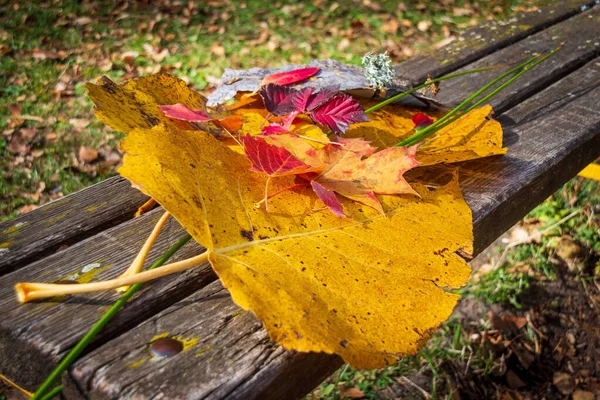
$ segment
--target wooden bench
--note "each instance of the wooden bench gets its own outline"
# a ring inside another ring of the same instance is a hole
[[[474,216],[475,251],[479,252],[600,154],[600,7],[592,1],[571,0],[501,22],[493,21],[466,32],[461,38],[430,55],[418,57],[399,65],[396,72],[415,83],[423,81],[428,73],[438,76],[455,70],[518,62],[537,52],[548,50],[567,40],[567,45],[558,53],[491,101],[505,132],[504,142],[509,148],[508,155],[460,164],[461,185]],[[334,355],[287,352],[270,341],[259,320],[235,305],[208,265],[150,283],[113,320],[63,379],[64,398],[235,398],[284,399],[302,397],[343,363]],[[0,224],[0,373],[33,391],[66,353],[118,297],[112,291],[19,305],[12,286],[19,281],[56,281],[77,273],[82,280],[115,278],[128,266],[162,212],[158,209],[133,220],[133,213],[147,198],[117,176],[46,205],[30,213]],[[493,72],[445,82],[438,99],[452,106],[501,72]],[[171,358],[152,359],[148,347],[152,340],[165,335],[180,337],[186,344],[184,351]],[[185,233],[173,220],[150,253],[151,261],[156,258]],[[174,258],[186,258],[203,251],[198,244],[187,244]]]

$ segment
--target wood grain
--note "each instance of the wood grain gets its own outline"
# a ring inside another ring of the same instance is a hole
[[[556,2],[549,6],[533,12],[523,13],[502,21],[492,20],[470,29],[461,34],[456,40],[440,49],[431,50],[402,63],[394,68],[398,76],[415,84],[423,83],[429,74],[438,77],[453,71],[536,33],[550,26],[573,16],[594,5],[595,1],[575,0]]]
[[[81,396],[98,399],[125,397],[153,398],[244,399],[299,398],[318,384],[326,374],[342,365],[339,357],[320,354],[304,354],[287,351],[270,343],[256,318],[233,304],[218,281],[180,302],[81,359],[64,378],[67,396]],[[506,113],[502,118],[506,129],[506,139],[510,146],[509,155],[463,164],[460,168],[465,195],[473,210],[477,251],[481,250],[589,162],[600,154],[600,111],[596,106],[600,101],[600,59],[592,62]],[[154,336],[166,333],[187,340],[198,339],[189,349],[169,359],[158,360],[151,357],[147,347]]]
[[[596,6],[567,20],[552,26],[511,46],[489,55],[461,70],[512,63],[517,64],[530,58],[535,54],[554,49],[566,40],[564,47],[550,58],[522,76],[490,101],[496,113],[499,114],[519,103],[559,79],[569,74],[600,55],[600,28],[600,6]],[[503,68],[472,75],[468,79],[460,80],[449,80],[442,83],[441,89],[436,99],[449,107],[457,105],[465,99],[465,93],[473,93],[505,72]]]
[[[315,384],[312,380],[315,373],[323,379],[341,364],[341,360],[331,363],[335,357],[319,354],[301,354],[285,351],[271,343],[259,320],[250,312],[241,310],[233,302],[227,290],[217,281],[145,322],[117,341],[95,351],[90,361],[75,367],[73,373],[77,386],[67,382],[69,389],[65,394],[67,398],[76,398],[88,388],[100,389],[91,397],[106,398],[167,398],[210,399],[233,398],[288,399],[303,395],[307,388]],[[154,339],[163,335],[177,337],[183,341],[194,342],[194,346],[171,358],[157,358],[150,355],[149,346]],[[269,366],[278,366],[277,374],[270,374]],[[311,378],[305,382],[303,376],[306,371]]]
[[[67,249],[0,278],[0,371],[29,390],[34,389],[72,346],[80,339],[118,297],[116,291],[109,291],[21,304],[17,302],[13,287],[17,282],[51,282],[67,279],[74,274],[90,269],[80,280],[96,279],[101,280],[114,278],[127,268],[139,250],[163,211],[158,209],[145,215],[98,234]],[[102,343],[130,328],[217,278],[207,264],[189,271],[162,279],[144,287],[102,332],[95,343]],[[186,233],[176,221],[170,220],[151,251],[146,265],[148,265]],[[179,251],[172,260],[187,258],[200,253],[204,250],[193,241]]]
[[[29,263],[58,250],[61,246],[70,245],[132,218],[138,207],[145,202],[148,197],[131,187],[129,182],[119,177],[114,177],[47,204],[36,210],[0,224],[0,276],[17,269]]]

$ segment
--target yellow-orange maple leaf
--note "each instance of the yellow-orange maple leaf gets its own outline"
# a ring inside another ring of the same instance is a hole
[[[419,148],[416,154],[416,158],[423,166],[441,163],[450,163],[463,161],[495,155],[505,154],[507,149],[502,147],[502,127],[497,121],[488,119],[493,109],[488,105],[471,111],[425,140]],[[395,105],[390,105],[378,111],[368,114],[370,121],[353,125],[346,133],[346,137],[361,137],[372,142],[371,144],[380,148],[386,148],[394,145],[414,133],[414,124],[411,118],[413,114],[421,111],[408,109]],[[440,111],[426,113],[436,121],[445,114]]]

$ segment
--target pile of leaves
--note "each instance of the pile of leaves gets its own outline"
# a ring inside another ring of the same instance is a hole
[[[491,106],[473,110],[421,143],[406,148],[395,144],[442,116],[445,110],[434,110],[428,114],[394,105],[367,115],[363,109],[373,104],[338,91],[337,82],[322,81],[318,90],[302,83],[319,81],[328,74],[322,69],[309,68],[264,77],[255,92],[237,93],[233,103],[208,108],[206,98],[188,89],[184,82],[168,75],[152,75],[117,85],[106,78],[88,88],[100,120],[127,135],[120,145],[125,153],[124,163],[119,172],[169,211],[207,251],[212,266],[239,305],[254,312],[262,320],[272,339],[289,349],[335,353],[357,368],[376,368],[395,362],[399,356],[415,353],[450,314],[459,296],[447,290],[464,286],[470,272],[464,257],[472,253],[472,215],[462,196],[456,171],[439,165],[503,153],[501,125],[490,119]]]

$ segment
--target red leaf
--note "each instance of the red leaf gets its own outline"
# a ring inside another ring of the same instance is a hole
[[[270,176],[277,176],[294,175],[309,172],[312,167],[294,157],[289,151],[282,147],[277,147],[267,143],[264,139],[247,135],[239,137],[243,145],[245,154],[252,164],[251,170],[257,172],[262,172]]]
[[[292,112],[300,112],[303,110],[310,95],[314,89],[310,88],[305,88],[301,90],[297,90],[293,88],[273,84],[269,84],[260,88],[259,94],[263,99],[265,106],[270,113],[278,116],[288,114]]]
[[[314,191],[317,195],[334,214],[339,216],[348,218],[349,216],[344,213],[342,206],[337,197],[333,191],[327,189],[317,182],[313,180],[311,181],[311,185]]]
[[[273,74],[266,77],[261,81],[261,86],[269,84],[288,85],[296,83],[304,80],[316,74],[320,71],[320,68],[314,67],[309,67],[300,69],[286,72]]]
[[[328,101],[323,104],[310,113],[311,118],[316,122],[326,126],[336,133],[342,133],[346,131],[352,123],[368,121],[367,117],[359,103],[353,98],[346,94],[337,94]]]
[[[432,124],[433,120],[429,117],[426,115],[422,113],[417,113],[412,116],[412,120],[415,125],[415,129],[420,129],[428,126]]]
[[[270,135],[289,132],[292,124],[298,113],[294,112],[281,119],[280,123],[272,123],[268,126],[263,128],[261,132],[264,135]]]
[[[339,92],[340,86],[338,85],[334,85],[322,88],[318,93],[312,94],[306,103],[306,107],[304,108],[308,111],[311,111],[320,106],[324,103],[331,99],[333,96]]]
[[[168,117],[180,120],[188,121],[193,122],[207,122],[212,120],[204,111],[200,110],[192,110],[183,104],[178,103],[173,105],[159,105],[160,110]]]

